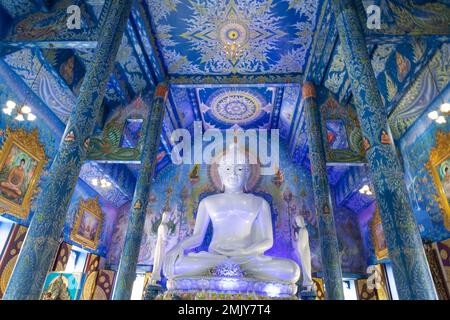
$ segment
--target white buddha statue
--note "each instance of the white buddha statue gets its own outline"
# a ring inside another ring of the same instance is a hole
[[[248,164],[240,164],[233,161],[222,160],[218,164],[218,172],[225,192],[206,197],[199,204],[193,235],[185,239],[168,252],[164,262],[163,271],[166,277],[170,279],[205,275],[212,269],[225,263],[230,263],[239,266],[246,278],[271,281],[282,281],[290,283],[296,283],[300,275],[299,267],[294,261],[287,259],[267,256],[263,254],[273,246],[273,232],[270,206],[266,200],[258,196],[244,192],[244,187],[249,176],[250,168]],[[210,220],[213,226],[213,233],[211,242],[207,251],[185,254],[185,250],[193,249],[201,245],[205,236]]]
[[[162,219],[160,224],[157,230],[157,239],[155,248],[153,268],[150,283],[155,286],[161,279],[161,270],[165,255],[166,244],[168,239],[168,230],[169,212],[164,211],[162,215]]]
[[[303,279],[302,284],[306,291],[313,291],[313,283],[311,269],[311,256],[309,242],[309,234],[307,230],[305,222],[303,217],[298,214],[295,218],[296,225],[300,228],[295,233],[296,247],[297,253],[300,259],[301,266]]]

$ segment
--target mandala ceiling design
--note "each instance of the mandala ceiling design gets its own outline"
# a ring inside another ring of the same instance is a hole
[[[223,121],[229,123],[234,123],[247,122],[252,120],[259,114],[261,107],[260,101],[253,94],[243,91],[237,91],[229,93],[227,91],[223,91],[212,99],[211,105],[211,109],[214,116]]]
[[[317,11],[319,1],[306,0],[302,1],[270,0],[259,1],[247,0],[234,0],[218,1],[212,0],[184,2],[170,1],[170,5],[163,10],[158,1],[149,1],[149,5],[156,31],[156,36],[168,70],[172,74],[212,74],[216,75],[231,74],[286,73],[302,73],[306,62],[315,27]],[[235,45],[239,48],[235,55],[230,56],[227,52],[230,45]]]
[[[197,88],[197,95],[198,103],[204,125],[208,128],[228,129],[229,128],[268,128],[270,125],[270,121],[275,102],[276,88],[272,87],[260,88],[251,87],[231,88]]]

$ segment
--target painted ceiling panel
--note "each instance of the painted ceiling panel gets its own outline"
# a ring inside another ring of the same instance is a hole
[[[4,57],[4,61],[9,65],[14,72],[16,72],[33,91],[36,95],[40,97],[64,124],[66,122],[72,108],[75,104],[76,99],[73,93],[66,83],[53,68],[43,56],[41,52],[37,49],[22,49]]]
[[[262,128],[266,129],[270,127],[270,121],[272,112],[274,108],[276,89],[275,87],[238,87],[234,88],[201,88],[197,89],[197,96],[202,117],[205,129],[213,128],[222,129],[227,129],[240,127],[244,129],[257,128]]]
[[[193,99],[191,101],[191,94],[188,88],[179,87],[175,86],[171,86],[169,96],[168,102],[172,108],[174,108],[176,113],[178,113],[178,118],[181,123],[181,127],[185,128],[189,128],[193,122],[195,118],[194,109],[197,109],[197,106],[195,98],[195,93],[193,89],[192,92]]]
[[[450,14],[450,4],[448,0],[375,0],[361,0],[365,7],[375,4],[381,7],[381,29],[384,34],[391,35],[418,34],[426,33],[430,35],[435,34],[448,34],[448,30]],[[368,32],[369,35],[373,33],[377,34],[377,31]]]
[[[131,189],[131,197],[130,194],[130,190],[126,190],[122,189],[121,184],[124,181],[116,181],[118,177],[111,177],[111,172],[106,172],[105,168],[101,166],[101,164],[94,162],[87,162],[82,166],[79,177],[83,180],[93,189],[100,195],[112,203],[117,207],[119,207],[131,200],[133,192],[132,187],[135,185],[128,184],[124,184]],[[93,179],[97,179],[98,182],[102,179],[112,182],[112,186],[105,188],[98,185],[93,184]],[[121,174],[122,179],[130,179],[130,175],[126,175],[126,173]]]
[[[390,112],[397,104],[399,100],[413,80],[422,69],[439,47],[439,44],[433,40],[422,40],[413,40],[395,45],[378,46],[373,55],[372,59],[372,63],[380,92],[382,96],[387,112]]]
[[[214,75],[236,74],[283,73],[303,72],[312,40],[321,1],[313,0],[265,0],[257,2],[253,0],[228,0],[224,1],[208,0],[204,1],[156,0],[146,0],[151,14],[158,44],[163,56],[169,74]],[[235,56],[226,55],[227,47],[234,43],[237,47]]]
[[[411,126],[426,109],[429,104],[442,92],[447,84],[450,80],[450,44],[445,44],[434,55],[430,62],[430,67],[423,68],[419,74],[403,96],[389,117],[389,122],[394,138],[399,139]]]

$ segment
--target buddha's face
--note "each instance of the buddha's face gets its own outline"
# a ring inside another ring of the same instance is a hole
[[[249,166],[245,164],[229,164],[225,163],[218,166],[218,170],[222,183],[225,188],[237,190],[235,189],[243,189],[248,178],[249,172]]]

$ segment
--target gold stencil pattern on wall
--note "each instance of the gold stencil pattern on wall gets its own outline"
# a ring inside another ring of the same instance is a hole
[[[5,246],[3,255],[0,260],[0,300],[3,295],[6,289],[17,259],[27,231],[27,228],[16,224],[13,228],[7,241]]]
[[[92,271],[94,272],[89,272],[87,276],[84,284],[83,287],[81,300],[91,300],[93,297],[98,275],[98,271]]]
[[[325,300],[325,295],[323,283],[323,279],[322,278],[318,278],[314,277],[313,276],[314,288],[316,292],[316,300]]]

